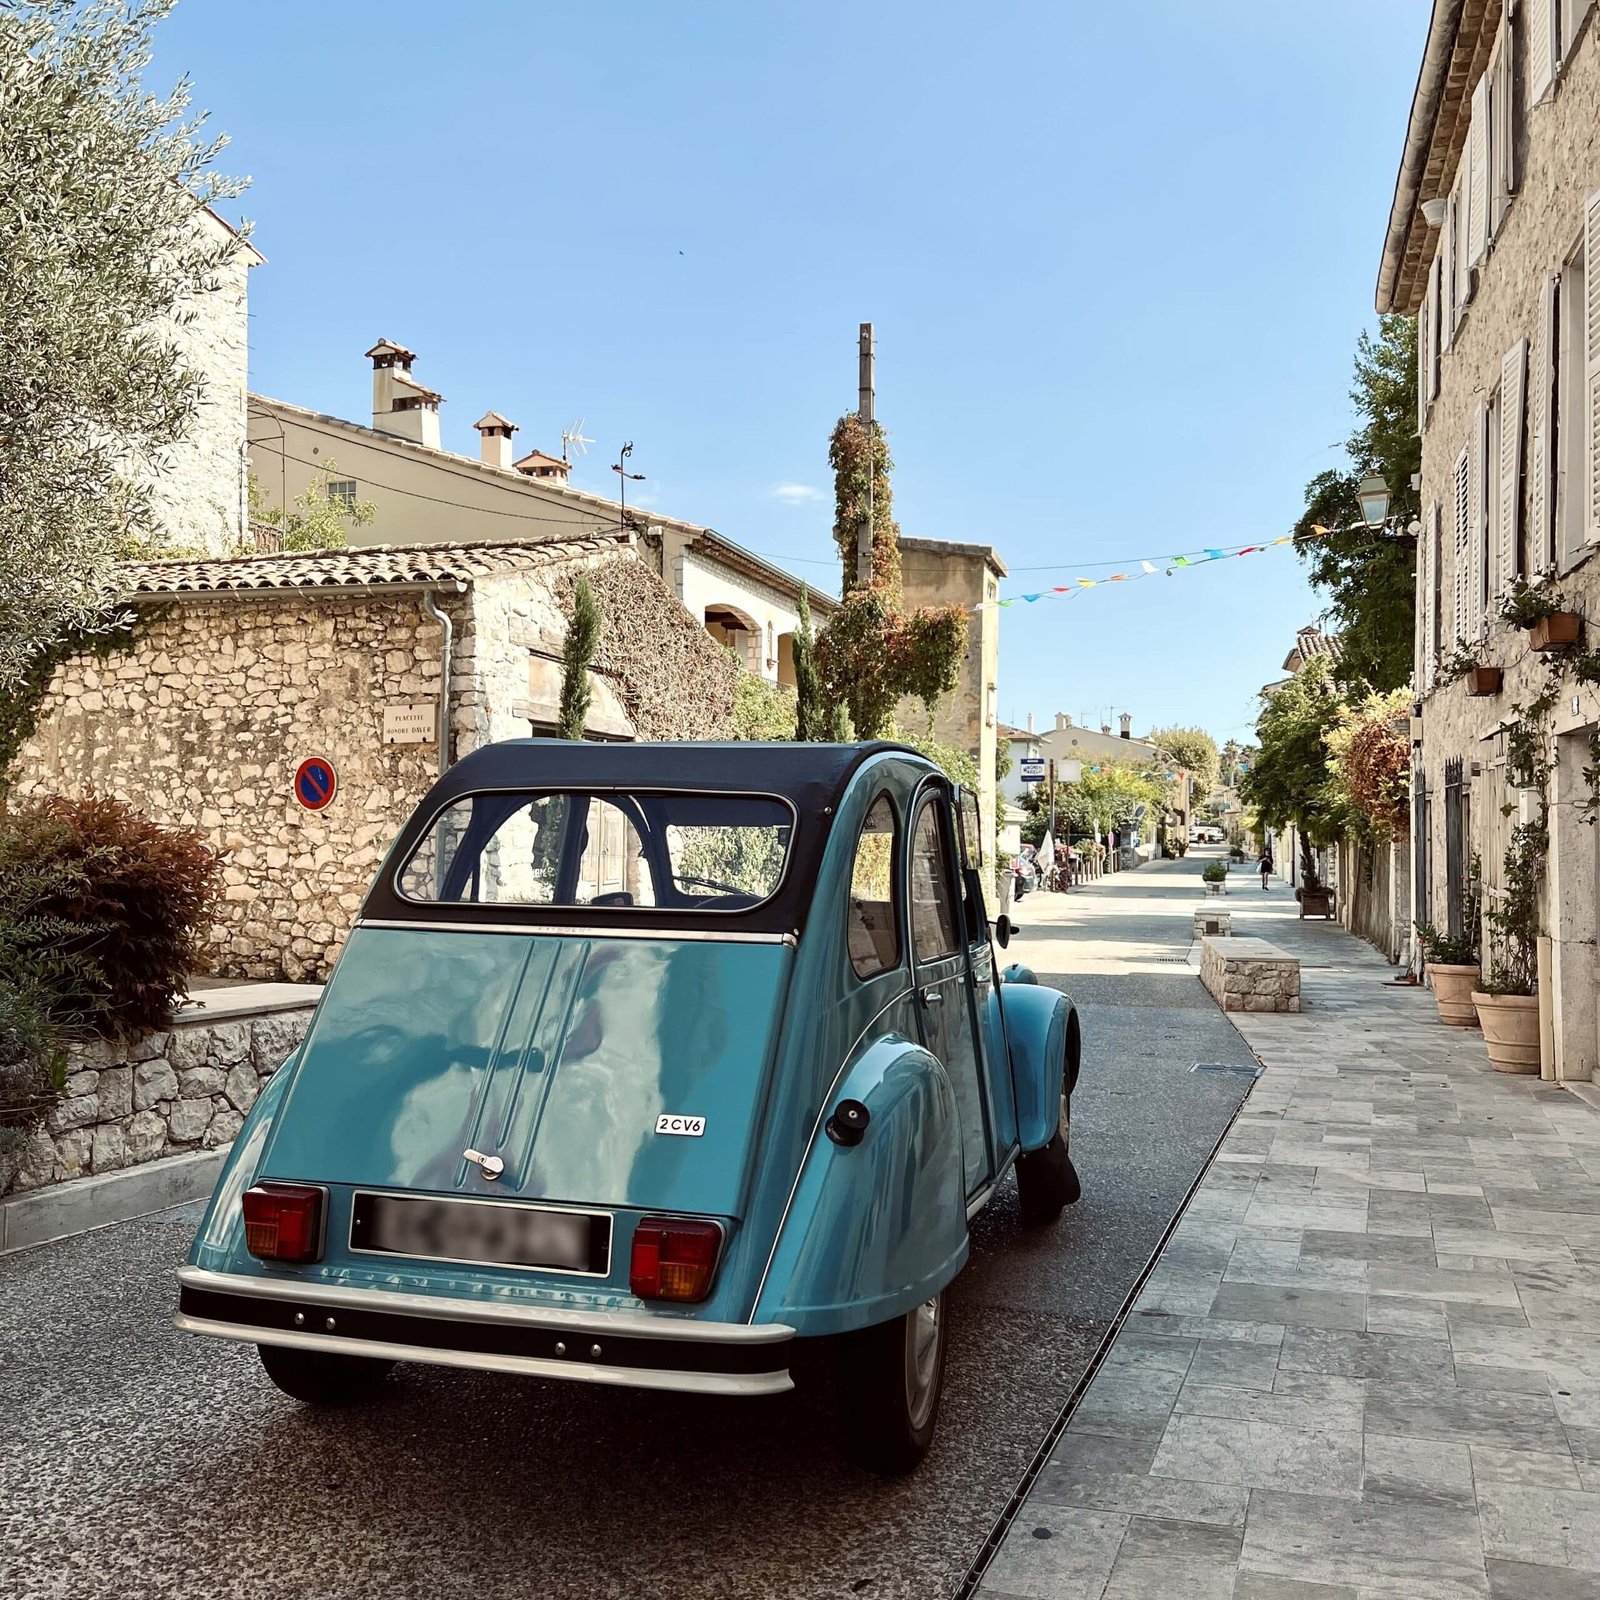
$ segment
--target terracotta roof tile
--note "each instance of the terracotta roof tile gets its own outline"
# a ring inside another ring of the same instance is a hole
[[[461,582],[560,565],[581,558],[621,552],[631,541],[627,534],[603,534],[582,539],[538,542],[516,540],[354,548],[216,558],[127,563],[122,570],[125,597],[289,591],[318,588],[350,588],[353,592],[384,585]]]

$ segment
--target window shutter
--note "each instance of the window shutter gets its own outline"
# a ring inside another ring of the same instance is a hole
[[[1430,270],[1427,306],[1428,326],[1428,354],[1426,395],[1429,403],[1436,398],[1439,390],[1440,358],[1441,292],[1442,242],[1440,252],[1436,254]]]
[[[1467,262],[1469,266],[1478,265],[1486,252],[1488,239],[1489,151],[1489,76],[1486,71],[1473,90],[1467,148]]]
[[[1585,500],[1584,537],[1586,541],[1600,540],[1600,189],[1588,196],[1585,207],[1584,251],[1585,261],[1582,354],[1584,365],[1585,426]]]
[[[1501,373],[1498,485],[1495,501],[1497,511],[1498,591],[1502,595],[1509,590],[1513,578],[1521,573],[1521,479],[1527,340],[1520,340],[1503,358]]]
[[[1439,349],[1447,351],[1452,347],[1456,318],[1457,294],[1457,190],[1452,190],[1447,200],[1444,222],[1441,232],[1440,259],[1441,269],[1440,334]]]
[[[1471,525],[1469,501],[1470,485],[1470,454],[1468,446],[1463,446],[1455,462],[1452,477],[1453,556],[1452,572],[1454,621],[1453,642],[1458,646],[1465,643],[1468,636],[1472,549]]]
[[[1464,164],[1458,172],[1452,194],[1451,216],[1454,277],[1454,320],[1458,324],[1470,298],[1471,278],[1468,245],[1469,219],[1468,175]]]
[[[1424,648],[1424,674],[1426,687],[1431,690],[1435,686],[1439,654],[1441,576],[1442,508],[1437,500],[1431,504],[1425,535],[1428,565],[1428,578],[1425,596],[1426,610]]]
[[[1551,276],[1542,284],[1539,320],[1533,353],[1529,406],[1530,439],[1528,548],[1530,568],[1538,574],[1555,566],[1553,496],[1551,489],[1552,401],[1556,360],[1556,320],[1559,279]]]
[[[1534,106],[1547,94],[1553,83],[1555,75],[1557,40],[1556,0],[1530,0],[1527,9],[1529,64],[1528,105]]]
[[[1499,169],[1503,196],[1508,198],[1517,192],[1519,176],[1517,166],[1516,137],[1518,129],[1516,114],[1518,68],[1520,64],[1515,48],[1517,35],[1508,10],[1502,25],[1500,54],[1498,64],[1499,73],[1500,145]]]
[[[1429,403],[1432,397],[1429,384],[1431,365],[1431,347],[1434,297],[1437,279],[1436,268],[1430,268],[1427,286],[1417,320],[1416,335],[1417,367],[1416,379],[1418,411],[1417,416],[1419,436],[1425,429]]]
[[[1487,587],[1489,547],[1486,484],[1490,467],[1488,460],[1489,411],[1486,401],[1481,398],[1475,402],[1469,445],[1468,505],[1470,528],[1470,552],[1467,636],[1475,641],[1486,632],[1486,612],[1485,595]]]

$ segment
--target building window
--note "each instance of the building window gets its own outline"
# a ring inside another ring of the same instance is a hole
[[[357,497],[357,483],[353,480],[329,480],[326,485],[326,493],[329,501],[347,510],[354,509]]]

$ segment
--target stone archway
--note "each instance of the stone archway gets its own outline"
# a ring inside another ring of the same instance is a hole
[[[706,605],[703,615],[703,625],[712,638],[735,652],[746,670],[760,676],[762,671],[763,633],[760,624],[745,611],[729,602],[718,602]]]

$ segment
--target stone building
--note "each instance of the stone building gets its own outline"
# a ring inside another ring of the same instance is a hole
[[[1595,692],[1533,654],[1528,633],[1501,620],[1499,602],[1518,578],[1545,580],[1569,608],[1594,617],[1600,577],[1592,558],[1600,532],[1600,58],[1589,0],[1435,0],[1379,269],[1377,310],[1418,315],[1422,514],[1417,567],[1413,889],[1414,917],[1459,931],[1469,910],[1472,863],[1478,861],[1486,911],[1502,904],[1512,832],[1522,815],[1544,814],[1550,826],[1542,893],[1541,1005],[1547,1069],[1558,1079],[1589,1079],[1596,1064],[1596,831],[1584,823],[1592,740],[1600,718]],[[1516,794],[1507,765],[1507,731],[1525,726],[1551,770],[1544,800]],[[1500,689],[1473,697],[1458,670],[1469,661],[1502,669]],[[1527,709],[1552,681],[1555,704],[1542,715]]]
[[[234,977],[309,979],[326,975],[381,856],[441,766],[486,742],[554,731],[559,694],[559,659],[575,577],[587,571],[605,620],[591,683],[590,737],[692,739],[727,735],[737,669],[663,584],[631,535],[614,533],[581,540],[397,547],[147,563],[128,569],[125,598],[138,616],[132,646],[105,660],[80,655],[59,668],[44,699],[38,729],[19,757],[17,794],[95,789],[127,800],[162,823],[197,827],[226,858],[224,911],[212,935],[216,970]],[[326,809],[309,810],[296,799],[296,769],[312,756],[330,764],[338,785]]]
[[[256,394],[249,398],[249,446],[252,469],[269,507],[286,507],[308,491],[373,503],[377,514],[369,525],[348,530],[351,545],[566,539],[631,528],[638,537],[638,550],[695,618],[752,673],[791,687],[800,580],[710,528],[631,506],[571,486],[567,460],[536,449],[519,455],[512,441],[518,426],[496,411],[486,412],[474,426],[480,443],[477,456],[462,455],[441,445],[441,396],[414,377],[415,351],[382,339],[365,354],[372,364],[371,424],[352,422]],[[837,604],[829,595],[811,594],[815,625],[821,627]]]
[[[907,609],[956,603],[969,608],[968,644],[954,690],[937,705],[930,729],[928,714],[919,701],[907,700],[897,710],[897,721],[904,730],[929,731],[936,740],[964,751],[975,759],[979,772],[978,794],[983,798],[995,794],[998,730],[998,582],[1007,572],[996,551],[988,545],[901,537],[900,542],[903,602]],[[994,829],[996,821],[985,817],[985,826]]]

